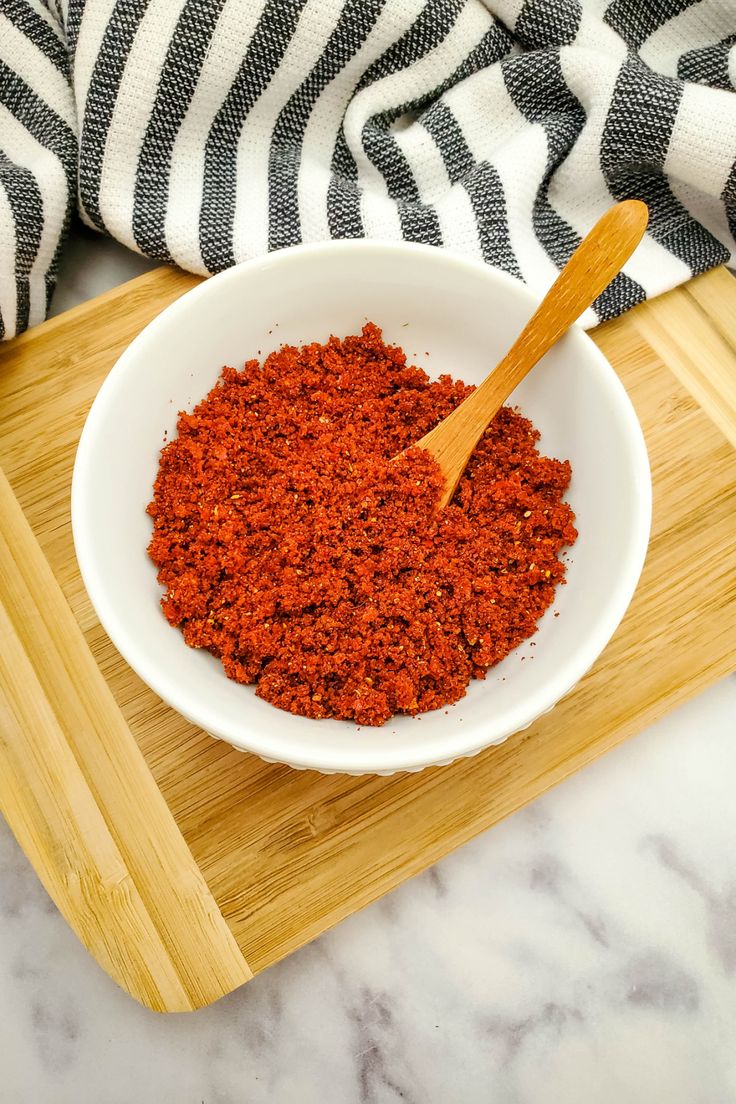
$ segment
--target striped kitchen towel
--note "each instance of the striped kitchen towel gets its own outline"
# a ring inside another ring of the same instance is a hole
[[[736,240],[736,0],[0,0],[0,334],[8,338],[45,317],[66,228],[75,205],[86,223],[143,253],[206,274],[272,249],[333,236],[419,240],[486,261],[543,292],[591,223],[615,198],[642,197],[652,209],[648,239],[585,320],[611,317],[697,273],[733,259]]]

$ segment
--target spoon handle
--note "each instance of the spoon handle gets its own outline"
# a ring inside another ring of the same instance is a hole
[[[644,234],[648,219],[648,207],[639,200],[627,200],[611,207],[583,239],[504,358],[471,395],[444,420],[416,444],[435,456],[445,476],[445,489],[439,504],[441,509],[450,501],[475,445],[493,417],[526,375],[605,289],[630,257]]]

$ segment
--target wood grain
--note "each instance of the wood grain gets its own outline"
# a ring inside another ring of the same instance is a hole
[[[197,281],[163,268],[76,310],[13,342],[0,355],[0,460],[35,537],[30,537],[16,508],[0,516],[6,549],[0,591],[6,610],[2,649],[4,661],[0,801],[45,884],[98,961],[137,998],[160,1008],[182,1007],[181,986],[189,1004],[204,1003],[247,976],[245,964],[216,941],[191,976],[173,959],[169,923],[181,936],[191,853],[207,885],[197,881],[196,900],[208,887],[251,970],[259,971],[541,793],[736,666],[736,452],[726,437],[736,434],[736,334],[736,284],[724,270],[715,271],[599,329],[592,336],[621,373],[645,428],[654,477],[654,527],[642,582],[623,624],[594,669],[552,713],[501,746],[447,768],[388,778],[325,776],[262,763],[206,736],[162,704],[122,662],[95,619],[78,577],[69,528],[69,489],[75,444],[94,392],[120,351],[152,316]],[[157,870],[160,895],[151,888],[153,871],[134,849],[142,842],[128,822],[140,816],[142,792],[156,811],[143,851],[158,847],[159,818],[168,834],[174,821],[187,847],[172,864],[166,851]],[[103,891],[121,875],[130,892],[122,924],[106,891],[83,900],[69,891],[70,870],[98,871]],[[90,654],[111,691],[114,737],[94,717],[101,685]],[[66,657],[64,669],[79,700],[66,702],[60,667],[45,668],[55,649]],[[131,733],[140,749],[134,784],[117,776],[131,754]],[[52,573],[59,585],[50,625],[45,599],[53,590]],[[73,643],[72,615],[85,637]],[[65,622],[64,640],[55,635],[57,618]]]
[[[733,370],[736,345],[736,303],[734,299],[734,277],[725,269],[717,269],[704,279],[692,281],[673,295],[666,295],[652,301],[636,315],[637,328],[646,341],[689,391],[707,414],[736,447],[736,374]]]
[[[0,770],[3,813],[52,897],[87,947],[110,974],[149,1007],[184,1011],[214,1000],[252,977],[249,969],[198,868],[93,657],[2,471],[0,471],[0,641]]]

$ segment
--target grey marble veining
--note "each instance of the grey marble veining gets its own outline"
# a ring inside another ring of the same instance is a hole
[[[0,822],[0,1104],[399,1104],[736,1104],[736,680],[732,677],[407,884],[210,1008],[188,1015],[162,1018],[140,1007],[118,990],[82,949],[45,894],[5,825]],[[59,296],[66,305],[140,271],[146,262],[88,234],[76,237]]]
[[[123,247],[113,240],[77,223],[65,246],[62,257],[57,285],[52,301],[50,314],[54,316],[70,309],[80,303],[158,266],[156,263]]]
[[[159,1017],[132,1003],[92,962],[51,905],[6,828],[0,836],[0,1100],[13,1104],[205,1104],[449,1102],[648,1104],[727,1104],[736,1100],[736,874],[734,801],[736,680],[730,679],[393,893],[207,1010],[185,1016]]]

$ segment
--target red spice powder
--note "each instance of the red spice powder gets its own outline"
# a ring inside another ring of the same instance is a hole
[[[315,718],[336,717],[379,726],[393,714],[437,709],[462,697],[471,678],[480,678],[534,631],[566,571],[557,554],[576,539],[573,512],[561,499],[571,479],[570,463],[542,457],[535,447],[540,434],[517,411],[503,407],[479,443],[450,505],[440,513],[434,508],[442,485],[441,471],[427,452],[409,448],[473,390],[446,375],[433,382],[396,347],[384,345],[379,327],[368,323],[360,336],[283,349],[238,371],[226,367],[217,385],[192,412],[179,414],[178,436],[164,447],[149,512],[155,525],[149,549],[163,587],[162,611],[192,647],[205,648],[220,659],[228,678],[256,685],[258,695],[282,709]]]

